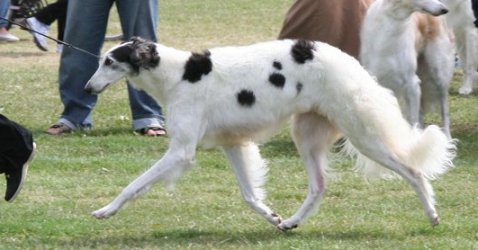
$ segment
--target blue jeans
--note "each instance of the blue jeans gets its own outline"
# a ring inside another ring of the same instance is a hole
[[[10,0],[0,0],[0,16],[5,18],[9,18],[8,16],[10,5]],[[6,28],[8,25],[8,21],[1,19],[0,20],[0,28]]]
[[[69,0],[64,38],[66,42],[95,54],[99,55],[104,42],[110,9],[115,2],[118,12],[125,41],[134,36],[139,36],[156,42],[156,32],[158,17],[158,0]],[[98,67],[98,59],[92,56],[66,46],[61,55],[59,74],[59,87],[61,100],[64,106],[64,110],[59,121],[73,129],[92,127],[92,111],[97,101],[97,96],[86,93],[83,88]],[[150,96],[143,91],[135,90],[128,82],[128,92],[133,121],[133,129],[137,130],[150,126],[163,125],[164,121],[161,108]]]

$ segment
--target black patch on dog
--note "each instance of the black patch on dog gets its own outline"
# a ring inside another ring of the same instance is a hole
[[[130,63],[129,58],[130,60],[130,55],[132,52],[132,47],[130,46],[121,46],[111,52],[112,57],[115,59],[117,60],[115,61],[126,63]]]
[[[286,79],[282,74],[278,73],[272,73],[269,77],[269,81],[275,86],[279,88],[283,88],[285,84]]]
[[[133,42],[126,46],[122,46],[116,50],[118,54],[118,58],[115,57],[118,61],[123,60],[127,60],[132,67],[135,73],[139,73],[139,69],[144,69],[148,70],[156,67],[159,65],[160,59],[159,55],[156,49],[156,43],[138,37],[134,37],[129,41]],[[128,60],[124,58],[124,51],[122,50],[127,50],[128,47],[130,51]]]
[[[297,42],[292,46],[291,53],[296,63],[303,64],[308,60],[312,60],[313,58],[313,50],[315,49],[314,44],[313,42],[305,40],[297,40]]]
[[[236,95],[238,101],[241,106],[250,107],[255,103],[256,99],[254,94],[252,91],[243,89]]]
[[[303,88],[303,84],[299,82],[296,84],[297,95],[301,92]]]
[[[282,64],[280,62],[274,61],[273,63],[273,67],[277,69],[277,70],[281,70],[282,68]]]
[[[189,59],[188,60],[185,65],[185,71],[183,75],[183,80],[186,80],[192,83],[194,83],[200,80],[201,80],[202,75],[206,75],[212,71],[212,63],[210,57],[210,51],[206,51],[202,54],[193,52]]]

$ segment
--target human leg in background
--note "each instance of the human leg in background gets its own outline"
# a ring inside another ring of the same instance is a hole
[[[132,1],[124,0],[120,0],[116,2],[125,40],[129,40],[133,36],[138,36],[153,41],[157,41],[156,33],[158,17],[158,0]],[[143,91],[137,90],[128,83],[128,90],[130,103],[133,119],[133,129],[145,135],[158,136],[166,135],[164,128],[164,120],[161,107],[156,102],[153,98]]]
[[[471,0],[472,5],[472,9],[476,20],[474,22],[475,25],[478,29],[478,0]]]
[[[61,55],[59,73],[59,85],[60,97],[63,104],[64,108],[58,123],[49,128],[46,132],[52,135],[58,135],[70,132],[77,129],[88,128],[92,127],[92,110],[96,104],[97,96],[86,93],[83,89],[86,83],[95,71],[98,65],[98,59],[82,52],[69,47],[65,47]],[[72,1],[68,4],[67,13],[67,17],[68,21],[65,27],[64,41],[68,43],[81,48],[99,56],[108,22],[109,12],[113,2],[112,0],[85,0],[83,1]]]
[[[65,47],[61,56],[59,82],[61,99],[65,108],[58,123],[49,128],[46,132],[52,135],[59,135],[80,128],[88,128],[92,126],[92,110],[96,104],[97,96],[86,93],[83,88],[98,67],[98,59],[69,47]],[[68,5],[67,20],[65,30],[65,42],[81,48],[95,54],[99,55],[104,42],[110,8],[115,0],[84,0],[82,1],[71,1]],[[147,0],[149,1],[117,1],[118,10],[124,32],[128,32],[128,37],[138,35],[155,40],[155,32],[156,24],[151,21],[157,19],[157,1]],[[151,97],[142,91],[128,87],[129,96],[133,115],[133,128],[147,135],[163,135],[165,130],[157,130],[162,127],[162,116],[161,109]],[[148,19],[148,21],[138,21]]]
[[[50,27],[53,22],[57,20],[58,30],[58,40],[63,41],[64,27],[66,19],[66,15],[68,0],[59,0],[56,2],[48,5],[42,9],[33,16],[26,19],[27,24],[30,28],[43,34],[47,35]],[[47,38],[37,33],[32,32],[33,37],[34,41],[38,48],[44,51],[48,50]]]
[[[0,41],[9,42],[15,42],[20,40],[19,38],[15,36],[8,32],[7,28],[8,26],[8,21],[1,19],[0,20]],[[0,16],[8,19],[8,15],[10,6],[10,0],[1,0],[0,3]]]

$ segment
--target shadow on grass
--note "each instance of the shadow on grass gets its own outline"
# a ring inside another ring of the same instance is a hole
[[[123,235],[113,235],[109,232],[110,236],[101,236],[101,231],[98,237],[78,238],[70,240],[64,240],[59,244],[70,247],[80,247],[97,248],[112,247],[116,249],[122,249],[126,247],[130,247],[149,248],[153,246],[160,248],[211,248],[209,247],[220,248],[243,247],[245,246],[255,248],[269,244],[285,246],[294,242],[306,242],[316,244],[323,243],[328,241],[337,242],[349,242],[349,244],[366,240],[369,241],[381,241],[385,239],[395,241],[400,241],[405,239],[410,236],[428,236],[437,232],[431,229],[421,229],[403,233],[399,233],[395,231],[388,231],[380,229],[367,231],[366,229],[353,229],[345,231],[333,231],[333,229],[327,230],[282,232],[273,228],[261,230],[235,232],[231,232],[219,230],[211,231],[195,229],[182,229],[154,231],[149,234],[131,233],[126,233]]]
[[[40,57],[45,55],[45,53],[43,52],[0,52],[0,57],[7,58],[16,58],[31,57],[36,56]]]
[[[287,135],[281,135],[275,137],[261,147],[261,154],[265,157],[272,157],[276,156],[289,157],[297,157],[298,153],[294,143],[291,138]]]
[[[56,137],[82,137],[86,136],[95,137],[114,136],[123,135],[140,136],[130,128],[128,127],[118,127],[114,126],[116,127],[106,128],[102,128],[98,129],[96,128],[89,130],[76,130],[71,133],[67,133]],[[47,128],[43,129],[36,129],[32,131],[34,135],[41,136],[52,136],[47,134],[46,132]]]

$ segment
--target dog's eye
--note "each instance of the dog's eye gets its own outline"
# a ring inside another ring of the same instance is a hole
[[[112,60],[109,58],[107,58],[104,63],[107,67],[108,66],[112,64],[113,64],[113,60]]]

